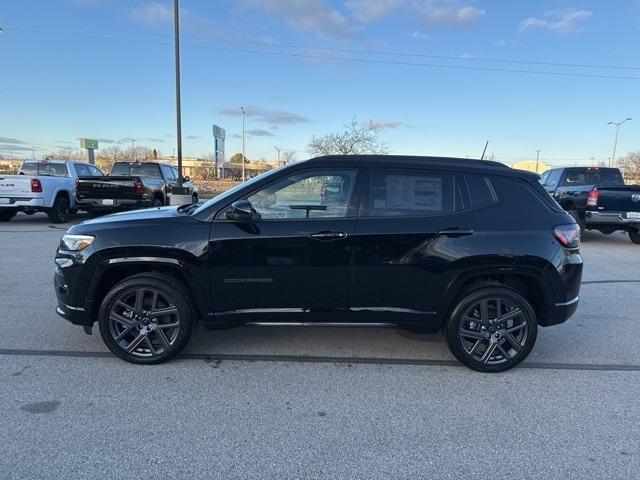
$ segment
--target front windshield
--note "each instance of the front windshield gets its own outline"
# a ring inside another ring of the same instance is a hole
[[[232,188],[220,194],[204,203],[191,213],[195,215],[206,209],[215,203],[233,195],[243,188],[248,187],[259,181],[277,173],[286,168],[286,165],[264,172],[256,176],[245,182],[240,183]]]

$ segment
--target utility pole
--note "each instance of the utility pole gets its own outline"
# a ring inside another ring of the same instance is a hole
[[[540,150],[536,150],[537,153],[536,158],[536,167],[535,172],[538,173],[539,167],[539,158]]]
[[[280,153],[281,149],[279,147],[275,147],[274,145],[274,148],[277,152],[277,166],[280,166]]]
[[[615,125],[616,127],[614,142],[613,148],[613,152],[611,158],[609,162],[609,166],[612,166],[612,164],[615,164],[615,160],[617,145],[620,126],[627,121],[633,120],[631,119],[633,118],[629,117],[624,120],[620,122],[608,122],[608,125]]]
[[[180,84],[180,61],[179,30],[179,11],[178,0],[174,0],[174,33],[175,55],[175,76],[176,98],[176,123],[177,145],[177,155],[178,185],[181,190],[183,186],[182,155],[181,121],[181,107]]]
[[[132,150],[131,155],[133,161],[135,161],[135,139],[132,138],[131,141],[132,147],[131,145]]]
[[[245,152],[245,110],[244,106],[241,106],[242,122],[242,181],[244,182],[246,177],[245,176],[245,160],[246,162]]]

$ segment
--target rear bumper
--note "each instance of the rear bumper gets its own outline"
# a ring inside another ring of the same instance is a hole
[[[0,196],[0,208],[18,208],[22,209],[37,208],[45,208],[45,202],[44,198],[36,198],[14,197],[4,197]]]
[[[566,322],[576,311],[578,306],[579,301],[579,297],[577,295],[576,297],[566,302],[559,302],[554,304],[550,311],[546,322],[541,326],[548,326],[555,325]]]
[[[623,228],[627,226],[640,227],[640,218],[626,218],[627,212],[608,212],[586,211],[585,214],[585,222],[588,226],[592,224],[599,225],[606,225],[619,226]],[[640,206],[638,208],[640,211]]]
[[[82,210],[99,211],[106,211],[121,210],[134,209],[147,208],[151,207],[152,202],[151,199],[146,199],[113,199],[113,204],[104,204],[102,199],[83,199],[77,201],[77,207]]]

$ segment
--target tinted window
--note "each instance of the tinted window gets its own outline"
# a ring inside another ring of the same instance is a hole
[[[173,175],[173,179],[176,180],[179,178],[178,170],[175,168],[171,167],[171,170]]]
[[[371,178],[369,216],[400,216],[435,215],[454,211],[454,184],[452,175],[412,171],[373,171]]]
[[[87,165],[88,170],[89,168],[90,174],[90,175],[95,176],[104,176],[101,170],[96,167],[91,165]]]
[[[111,172],[110,173],[111,176],[128,176],[129,174],[129,164],[125,163],[116,163],[112,168]]]
[[[549,171],[548,175],[544,184],[547,187],[555,187],[558,185],[562,172],[562,170],[552,170],[550,171]]]
[[[160,167],[164,176],[166,181],[172,181],[178,178],[174,176],[174,171],[168,166],[164,165],[160,165]]]
[[[157,178],[161,178],[160,171],[157,164],[150,163],[144,164],[140,164],[116,163],[113,168],[110,175],[113,176],[144,176]]]
[[[467,175],[465,178],[469,192],[471,207],[479,207],[489,205],[495,202],[495,198],[489,180],[485,177],[474,175]]]
[[[347,216],[347,212],[355,184],[356,170],[331,170],[300,173],[288,177],[253,194],[247,198],[251,203],[253,207],[260,215],[262,219],[291,219],[343,217]]]
[[[614,169],[584,168],[586,169],[567,169],[563,184],[567,186],[572,185],[613,184],[623,184],[624,182],[622,177],[619,171]]]
[[[86,165],[79,164],[75,164],[74,166],[75,170],[77,176],[90,176],[90,174],[89,170]]]
[[[35,162],[29,162],[23,164],[20,170],[20,172],[26,175],[39,175],[62,176],[67,176],[68,174],[67,169],[65,164],[61,163]]]

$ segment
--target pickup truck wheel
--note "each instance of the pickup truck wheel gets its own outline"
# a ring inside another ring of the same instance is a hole
[[[497,372],[507,370],[517,365],[526,358],[534,346],[537,334],[537,322],[535,313],[526,299],[513,290],[503,287],[490,287],[471,292],[458,301],[445,327],[446,338],[451,351],[458,360],[472,369],[483,372]]]
[[[66,197],[62,195],[58,195],[55,200],[53,205],[47,212],[50,220],[54,223],[63,223],[67,221],[69,214],[70,206],[69,201]]]
[[[98,316],[99,329],[104,342],[115,355],[129,362],[141,364],[155,364],[165,362],[179,354],[184,348],[192,335],[194,316],[189,301],[186,287],[173,277],[157,274],[141,274],[130,277],[113,287],[106,295],[101,305]]]
[[[640,244],[640,231],[638,230],[629,230],[628,233],[631,241],[635,244]]]
[[[17,213],[17,209],[2,209],[4,210],[0,210],[0,222],[7,222],[11,220]]]

